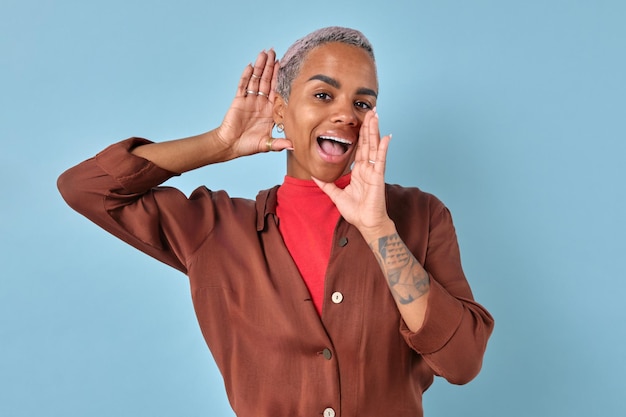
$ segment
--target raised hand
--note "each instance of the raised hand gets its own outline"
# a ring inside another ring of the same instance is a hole
[[[258,55],[254,65],[249,65],[244,69],[238,85],[236,95],[221,125],[216,131],[219,140],[226,146],[231,148],[232,157],[248,155],[263,152],[283,150],[292,146],[291,142],[283,138],[276,139],[271,136],[274,123],[272,116],[273,105],[276,94],[275,90],[278,67],[275,52],[271,49],[267,51],[263,51]]]
[[[388,147],[391,136],[380,138],[378,116],[375,110],[367,113],[360,130],[354,165],[352,171],[350,184],[342,190],[332,183],[327,183],[314,178],[317,184],[331,199],[337,207],[342,216],[350,223],[357,227],[367,241],[395,231],[395,227],[389,218],[386,210],[384,174]]]
[[[221,125],[217,128],[201,134],[185,138],[157,143],[153,143],[136,147],[132,152],[136,155],[149,160],[161,167],[173,172],[180,173],[211,164],[223,162],[242,156],[271,150],[276,151],[292,147],[290,140],[270,138],[274,124],[272,114],[278,65],[275,58],[275,51],[261,52],[256,59],[254,66],[248,65],[244,70],[238,86],[236,96]]]

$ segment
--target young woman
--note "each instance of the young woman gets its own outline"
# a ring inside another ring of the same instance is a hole
[[[222,374],[231,405],[238,416],[422,416],[422,395],[437,374],[456,384],[468,383],[479,371],[494,319],[474,300],[461,266],[456,236],[449,210],[435,197],[417,189],[385,184],[384,176],[389,136],[379,137],[376,107],[378,84],[373,48],[360,31],[332,26],[313,32],[292,45],[278,65],[273,50],[260,53],[255,63],[244,69],[234,100],[220,126],[197,136],[158,144],[134,137],[113,145],[59,177],[59,189],[69,205],[124,241],[188,275],[194,304],[201,330]],[[199,187],[188,197],[174,188],[158,186],[170,177],[211,164],[268,151],[287,153],[286,175],[282,185],[259,192],[256,201],[232,198],[225,192]],[[285,138],[271,137],[275,125]]]

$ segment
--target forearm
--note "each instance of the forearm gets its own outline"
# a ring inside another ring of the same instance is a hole
[[[132,153],[148,160],[152,162],[159,167],[175,173],[181,173],[195,169],[207,165],[226,161],[235,158],[232,152],[232,148],[226,145],[220,138],[216,129],[202,134],[186,138],[139,146],[132,150]]]
[[[173,173],[167,171],[144,159],[132,155],[129,150],[151,145],[147,140],[139,138],[131,138],[111,145],[95,156],[65,171],[58,179],[58,189],[69,206],[105,230],[142,251],[180,270],[184,270],[185,266],[180,257],[172,250],[173,242],[163,246],[163,240],[166,235],[161,228],[160,220],[162,216],[158,201],[167,200],[167,205],[182,204],[186,201],[185,195],[179,191],[169,187],[155,192],[157,186],[172,177]],[[165,211],[169,213],[178,211],[174,209]]]
[[[425,318],[428,303],[430,284],[429,275],[404,243],[393,226],[389,224],[374,238],[370,237],[368,242],[380,266],[401,315],[407,326],[411,331],[416,332],[421,328]]]

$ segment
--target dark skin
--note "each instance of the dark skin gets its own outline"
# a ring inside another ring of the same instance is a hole
[[[369,55],[358,47],[337,43],[328,43],[313,49],[306,58],[297,77],[293,80],[288,101],[275,93],[278,64],[273,50],[260,52],[254,65],[247,66],[242,73],[235,97],[220,126],[203,134],[187,138],[137,147],[133,152],[170,171],[181,173],[204,166],[262,152],[287,150],[287,175],[302,179],[312,179],[331,199],[343,217],[358,229],[376,257],[401,315],[410,330],[417,331],[422,327],[428,304],[429,276],[402,241],[386,209],[384,176],[387,152],[391,136],[380,136],[378,116],[375,110],[378,89],[375,64]],[[351,170],[351,183],[343,189],[336,187],[334,181]],[[274,124],[284,124],[285,138],[271,138]],[[327,138],[335,147],[323,147],[321,138]]]

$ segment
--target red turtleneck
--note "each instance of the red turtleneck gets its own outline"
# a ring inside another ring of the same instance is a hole
[[[285,176],[284,183],[278,188],[276,213],[279,219],[279,228],[287,248],[295,262],[310,293],[315,307],[320,315],[322,311],[325,274],[329,260],[334,230],[340,215],[337,209],[328,196],[311,180],[303,180]],[[338,187],[344,188],[350,183],[350,173],[334,182]]]

